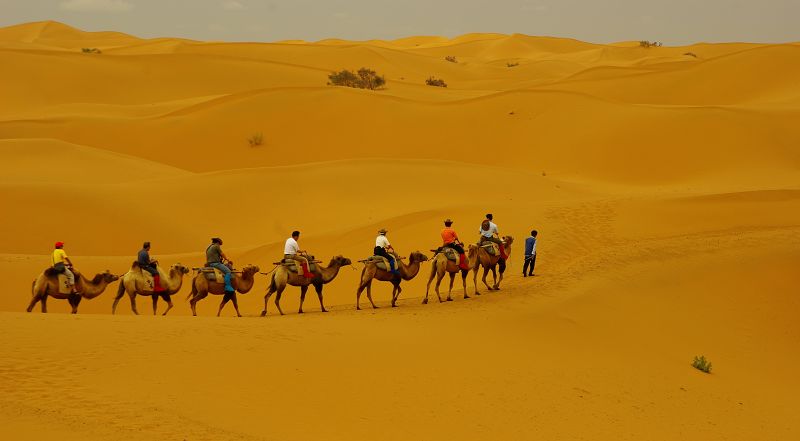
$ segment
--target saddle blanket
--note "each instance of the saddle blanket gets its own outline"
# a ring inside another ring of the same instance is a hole
[[[493,256],[499,255],[499,248],[497,244],[492,242],[485,242],[480,245],[488,254],[489,254]]]
[[[299,262],[292,259],[284,259],[280,262],[288,270],[293,273],[298,273],[299,266]],[[315,260],[314,256],[309,256],[309,272],[315,272],[317,268],[317,264],[312,261]]]
[[[390,271],[390,267],[388,259],[382,256],[374,255],[368,258],[368,261],[375,264],[377,268],[386,271]],[[395,258],[395,269],[398,269],[397,260]]]
[[[68,285],[68,280],[65,274],[61,273],[62,274],[58,274],[58,283],[59,293],[62,294],[70,294],[72,291],[70,287]]]
[[[222,283],[224,283],[224,273],[216,268],[210,267],[205,267],[201,269],[201,271],[207,281]]]

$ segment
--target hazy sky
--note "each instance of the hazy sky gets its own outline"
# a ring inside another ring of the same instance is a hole
[[[286,39],[316,40],[331,37],[351,39],[390,39],[413,35],[436,35],[453,36],[470,32],[491,32],[570,37],[593,42],[607,42],[629,40],[657,40],[669,45],[703,41],[737,41],[770,42],[800,41],[800,0],[435,0],[70,0],[0,0],[0,26],[43,20],[56,20],[87,30],[115,30],[143,37],[170,36],[206,40],[267,41]]]

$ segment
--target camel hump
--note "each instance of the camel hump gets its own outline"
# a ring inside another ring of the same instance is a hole
[[[51,267],[49,267],[44,271],[44,275],[49,278],[56,278],[60,274],[55,268]]]

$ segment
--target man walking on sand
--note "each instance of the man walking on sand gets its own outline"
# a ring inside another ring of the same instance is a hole
[[[525,244],[525,259],[523,269],[523,277],[534,276],[534,268],[536,260],[536,250],[537,238],[538,232],[535,230],[531,231],[531,236],[526,239]]]

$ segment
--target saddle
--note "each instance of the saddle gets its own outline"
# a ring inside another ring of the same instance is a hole
[[[456,263],[460,262],[459,255],[455,249],[448,247],[440,247],[435,250],[430,250],[433,252],[439,254],[444,254],[447,259]]]
[[[292,259],[282,259],[280,263],[290,272],[295,273],[299,273],[300,267],[300,262]],[[315,257],[311,255],[307,257],[309,269],[309,272],[315,272],[317,268],[315,261]]]
[[[210,267],[204,267],[199,270],[208,281],[213,282],[224,283],[224,273],[216,268]]]
[[[484,249],[489,255],[496,256],[500,255],[499,250],[499,248],[497,244],[493,242],[484,242],[480,244],[480,247]]]
[[[140,272],[142,276],[142,281],[144,286],[141,288],[145,291],[154,291],[154,279],[152,275],[147,271],[142,270],[142,269],[137,261],[134,261],[132,265],[132,270]]]
[[[375,255],[368,257],[367,262],[370,263],[374,263],[378,269],[386,271],[390,271],[391,269],[388,259],[382,256]],[[397,264],[395,264],[395,269],[399,269]],[[395,258],[395,263],[397,263],[398,258]]]
[[[71,289],[67,284],[68,280],[65,274],[61,273],[62,274],[58,274],[58,289],[60,294],[71,294],[72,290]]]

